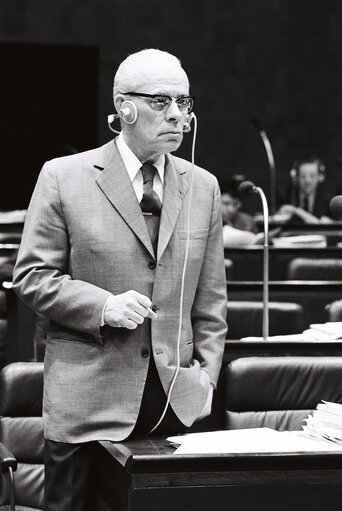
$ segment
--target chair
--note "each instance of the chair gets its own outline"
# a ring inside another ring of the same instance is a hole
[[[234,264],[232,260],[227,258],[225,258],[224,261],[225,270],[226,278],[227,281],[233,280],[234,270]]]
[[[14,475],[15,483],[15,498],[17,511],[38,511],[42,509],[43,503],[44,475],[44,449],[42,407],[43,381],[43,363],[33,362],[17,362],[5,366],[0,373],[0,442],[14,455],[19,465]],[[9,506],[11,489],[6,474],[1,474],[0,489],[0,511],[11,510]]]
[[[328,321],[333,322],[341,322],[342,320],[342,300],[335,300],[335,301],[331,303],[326,306],[326,309],[328,313]]]
[[[228,337],[231,340],[249,336],[262,336],[263,306],[263,302],[249,301],[228,301],[227,311]],[[297,303],[277,302],[269,302],[269,335],[284,335],[302,332],[304,327],[303,311],[303,307]],[[228,297],[229,295],[229,287],[228,289]]]
[[[325,259],[321,258],[317,259],[309,258],[295,258],[289,263],[288,272],[288,280],[323,280],[338,281],[342,280],[342,259],[331,259],[333,258]]]
[[[287,430],[300,430],[302,421],[313,410],[322,399],[330,401],[342,403],[342,357],[289,356],[287,357],[249,357],[237,359],[229,363],[225,370],[225,428],[230,429],[261,427],[269,427],[280,431]]]

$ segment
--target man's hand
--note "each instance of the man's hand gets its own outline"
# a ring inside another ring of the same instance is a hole
[[[211,412],[213,396],[214,389],[213,384],[210,383],[209,391],[208,394],[206,402],[199,416],[196,420],[197,421],[199,421],[208,416]]]
[[[146,317],[152,319],[157,317],[156,313],[152,311],[151,307],[152,303],[148,297],[133,290],[130,290],[124,293],[110,296],[106,304],[104,314],[104,322],[112,327],[123,327],[129,329],[135,329],[138,325],[143,323]]]

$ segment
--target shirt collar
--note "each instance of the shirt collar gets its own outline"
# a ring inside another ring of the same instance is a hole
[[[143,164],[136,156],[126,143],[123,136],[122,131],[116,140],[117,147],[126,168],[131,181],[133,182],[137,174],[141,168]],[[153,164],[157,169],[160,179],[162,183],[164,182],[165,162],[165,154],[159,156],[157,160]]]

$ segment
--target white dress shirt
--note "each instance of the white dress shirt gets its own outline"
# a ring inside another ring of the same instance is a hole
[[[141,202],[143,194],[143,179],[141,169],[144,162],[140,162],[140,161],[128,146],[125,141],[122,132],[121,132],[116,141],[117,147],[131,181],[139,203]],[[155,162],[151,162],[157,170],[157,172],[153,181],[153,189],[157,194],[163,203],[163,192],[165,159],[165,155],[161,155]]]

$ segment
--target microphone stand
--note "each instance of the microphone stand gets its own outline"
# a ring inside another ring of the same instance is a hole
[[[266,197],[262,189],[249,181],[246,181],[240,184],[239,189],[239,193],[258,193],[262,201],[264,224],[263,260],[263,322],[262,331],[263,341],[267,341],[269,334],[269,211]]]
[[[252,121],[259,133],[264,145],[266,152],[269,165],[270,173],[270,210],[272,215],[274,215],[276,207],[276,177],[275,164],[274,157],[270,141],[266,133],[260,126],[260,119],[253,119]]]
[[[269,334],[269,215],[268,206],[265,194],[261,188],[256,186],[255,190],[260,196],[262,203],[263,208],[264,224],[264,232],[263,255],[263,325],[262,330],[263,341],[267,341]]]

